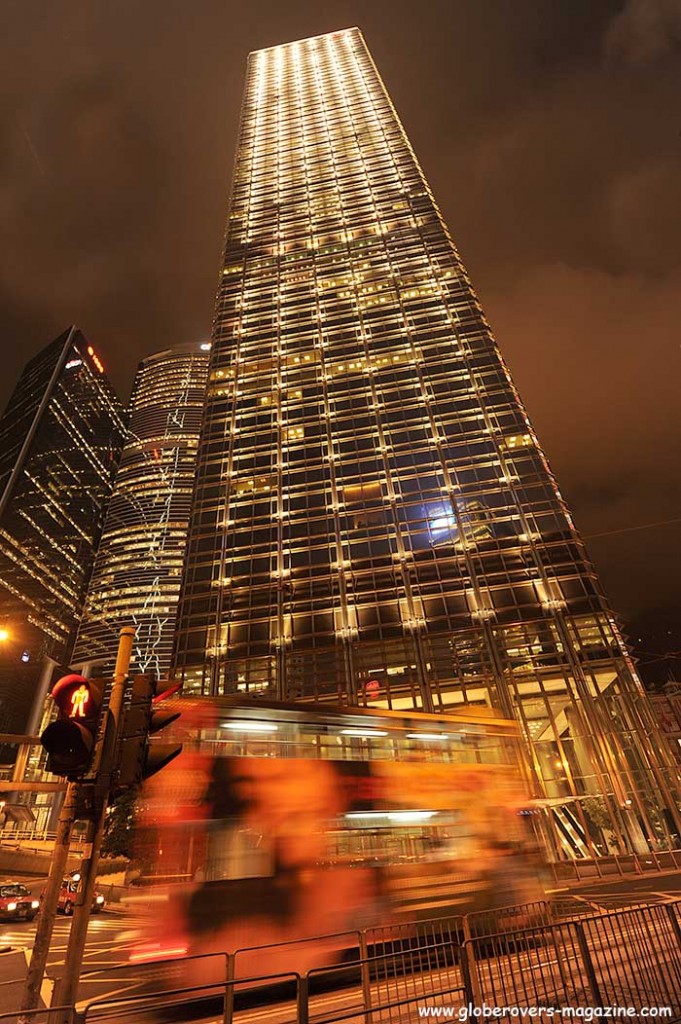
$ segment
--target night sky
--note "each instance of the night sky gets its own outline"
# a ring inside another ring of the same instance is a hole
[[[362,29],[463,257],[561,486],[617,610],[644,651],[680,649],[681,521],[680,478],[681,418],[681,2],[674,0],[380,0],[373,2],[231,2],[227,0],[3,0],[0,51],[0,340],[3,355],[2,406],[25,361],[73,321],[93,342],[122,397],[127,397],[137,361],[152,350],[209,337],[247,52],[356,24]],[[648,678],[665,678],[671,663],[655,661]]]

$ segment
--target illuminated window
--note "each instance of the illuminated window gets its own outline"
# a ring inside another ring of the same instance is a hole
[[[300,426],[295,427],[288,427],[283,429],[282,434],[282,439],[284,442],[288,442],[301,439],[304,437],[304,428]]]
[[[344,488],[343,495],[344,499],[347,504],[369,503],[370,502],[380,501],[382,497],[382,488],[379,482],[360,485],[348,486]]]
[[[276,484],[276,477],[272,476],[261,476],[257,477],[245,478],[236,481],[234,488],[236,494],[242,494],[256,492],[263,492],[270,491]]]
[[[527,433],[519,435],[513,435],[507,436],[500,441],[500,447],[510,451],[524,447],[531,446],[533,443],[531,435]]]

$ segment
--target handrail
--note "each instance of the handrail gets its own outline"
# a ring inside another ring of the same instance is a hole
[[[575,918],[480,934],[460,941],[447,930],[447,919],[438,920],[442,930],[439,939],[410,946],[411,934],[393,935],[367,945],[367,936],[377,931],[375,927],[329,934],[326,938],[357,937],[361,956],[352,961],[327,964],[300,972],[296,970],[237,978],[235,969],[238,953],[284,947],[316,940],[290,940],[265,946],[244,947],[242,951],[195,954],[183,960],[156,960],[139,965],[125,964],[109,970],[178,965],[210,958],[225,958],[223,978],[197,985],[179,985],[164,991],[88,1001],[83,1021],[97,1009],[109,1007],[127,1011],[126,1021],[152,1001],[163,1000],[168,1007],[178,1005],[178,996],[200,998],[208,992],[222,997],[222,1024],[233,1024],[234,993],[255,985],[295,983],[298,1024],[308,1024],[312,1003],[309,983],[326,975],[357,975],[357,1000],[351,1008],[346,1004],[340,1013],[315,1015],[315,1024],[333,1024],[363,1015],[370,1023],[381,1011],[457,993],[474,1006],[487,997],[484,985],[500,985],[495,994],[502,998],[507,970],[521,971],[512,977],[524,985],[549,984],[563,992],[576,991],[575,986],[583,985],[596,1005],[617,1001],[617,985],[628,980],[631,964],[620,957],[622,936],[637,934],[650,950],[673,957],[673,971],[681,970],[681,897],[666,903],[595,911]],[[401,977],[415,979],[423,973],[434,990],[391,1001]],[[545,978],[543,958],[527,959],[528,950],[543,948],[547,941],[556,948],[555,966]],[[648,998],[651,1006],[657,996],[645,978],[655,978],[654,966],[635,976],[641,984],[641,999]],[[676,998],[667,980],[663,992],[676,1006]],[[418,935],[417,929],[428,922],[413,922],[413,935]],[[389,952],[375,952],[390,942]],[[608,971],[598,971],[600,957]],[[498,963],[499,971],[488,968],[487,963]],[[524,905],[498,909],[516,910]],[[101,973],[95,968],[85,975]],[[371,981],[379,981],[378,992]],[[616,952],[619,959],[608,961]]]
[[[622,877],[626,874],[644,875],[649,872],[664,870],[663,861],[671,860],[671,870],[681,869],[681,848],[651,851],[644,854],[633,853],[623,854],[615,854],[597,858],[554,861],[548,864],[555,880],[563,881],[568,877],[574,877],[575,881],[591,880],[595,876],[599,879],[616,873]],[[629,871],[624,870],[629,864],[634,869]],[[611,872],[606,870],[610,865],[616,870]]]
[[[134,1003],[147,1003],[152,1000],[158,1003],[160,994],[165,997],[191,994],[195,996],[203,992],[214,992],[216,988],[224,986],[224,1005],[227,1006],[227,997],[228,991],[237,985],[267,981],[295,981],[300,987],[301,975],[297,972],[292,971],[281,974],[276,974],[256,976],[243,979],[226,979],[222,982],[216,982],[208,984],[187,986],[181,988],[166,990],[161,993],[145,993],[132,996],[124,996],[112,999],[94,999],[86,1004],[82,1013],[82,1020],[87,1021],[88,1014],[95,1007],[115,1006],[119,1008]]]
[[[76,1012],[73,1006],[62,1005],[62,1006],[36,1008],[28,1010],[23,1010],[17,1009],[0,1013],[0,1021],[12,1021],[13,1023],[26,1018],[40,1016],[47,1019],[45,1024],[49,1024],[49,1017],[54,1014],[59,1014],[68,1015],[67,1020],[72,1022],[76,1020]],[[61,1021],[65,1020],[62,1016]]]
[[[374,1007],[367,1008],[367,1015],[372,1014],[378,1014],[386,1010],[391,1010],[397,1007],[425,1001],[422,993],[421,994],[397,1001],[386,1003],[382,1003]],[[327,1017],[321,1017],[315,1018],[315,1024],[335,1024],[335,1022],[356,1018],[360,1015],[355,1007],[354,1009],[346,1013],[339,1015]],[[436,995],[448,995],[465,989],[463,985],[450,988],[446,988],[438,991]],[[467,1003],[473,1001],[467,998]]]

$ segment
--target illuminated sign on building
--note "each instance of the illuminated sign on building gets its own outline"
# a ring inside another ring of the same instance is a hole
[[[88,354],[91,358],[95,366],[100,373],[104,373],[104,368],[101,362],[95,352],[92,346],[88,346],[87,350]]]

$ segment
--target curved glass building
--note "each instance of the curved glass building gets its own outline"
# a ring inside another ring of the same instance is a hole
[[[168,673],[189,517],[208,367],[209,345],[192,344],[173,348],[146,357],[139,366],[131,395],[129,428],[91,580],[73,659],[75,664],[103,659],[103,671],[110,671],[115,663],[120,626],[132,624],[137,628],[131,670],[155,672],[161,678]]]
[[[587,856],[627,849],[642,850],[674,842],[680,827],[674,795],[679,773],[661,739],[619,630],[440,212],[359,30],[352,29],[252,53],[249,57],[221,282],[218,294],[206,410],[177,639],[176,664],[189,693],[237,693],[286,700],[350,702],[395,709],[453,710],[464,704],[487,705],[518,721],[525,742],[527,779],[546,813],[547,842],[556,855]]]

